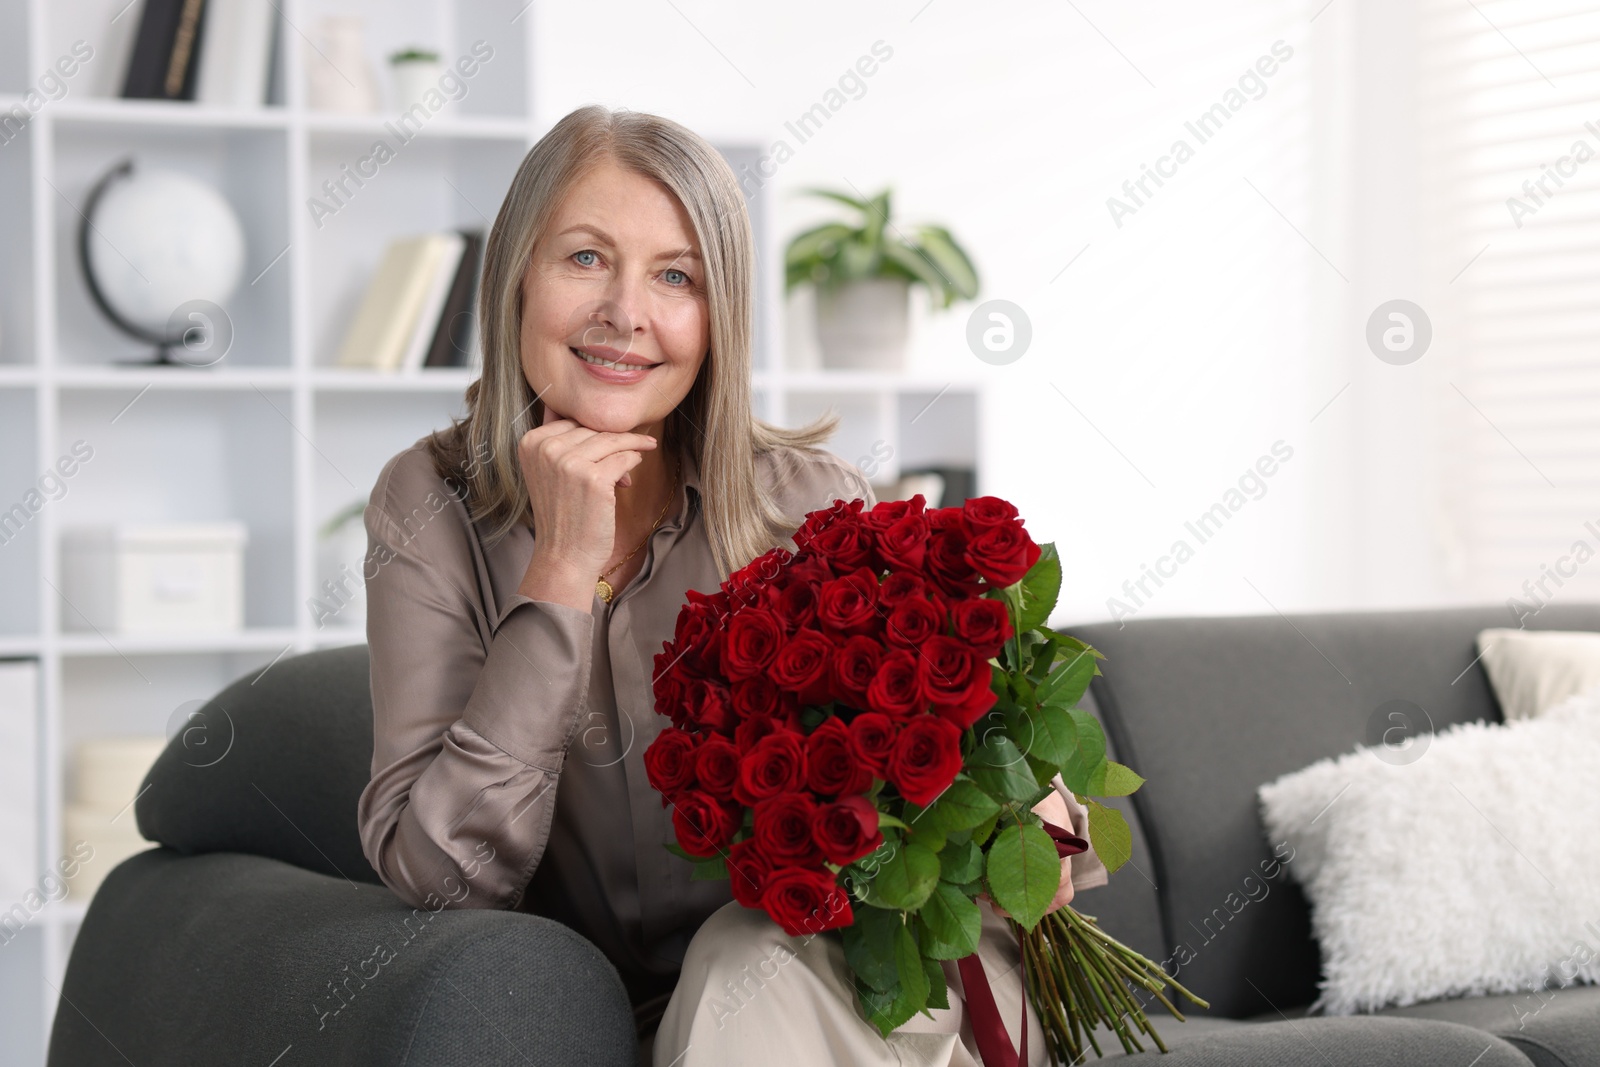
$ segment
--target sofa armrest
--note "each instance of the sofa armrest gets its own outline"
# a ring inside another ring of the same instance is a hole
[[[51,1036],[48,1067],[85,1067],[139,1063],[372,1064],[636,1064],[632,1010],[618,974],[597,948],[567,927],[548,919],[512,911],[411,909],[386,888],[311,872],[277,860],[233,852],[186,856],[158,847],[129,858],[110,873],[94,897],[73,947]]]

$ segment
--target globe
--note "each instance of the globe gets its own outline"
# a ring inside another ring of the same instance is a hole
[[[168,350],[182,345],[177,361],[198,365],[213,363],[225,354],[221,334],[231,345],[232,327],[224,306],[239,284],[244,264],[245,244],[241,223],[226,199],[208,184],[179,172],[135,167],[126,160],[106,174],[91,193],[80,235],[80,252],[90,289],[101,309],[118,329],[159,346],[158,360],[168,361]],[[187,353],[201,353],[201,359],[184,358]]]

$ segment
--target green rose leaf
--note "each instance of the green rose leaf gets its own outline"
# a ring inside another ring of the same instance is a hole
[[[885,993],[892,992],[900,981],[896,970],[895,951],[896,933],[904,926],[900,912],[870,908],[856,911],[854,922],[842,930],[844,950],[847,962],[858,979],[874,990]]]
[[[937,824],[948,833],[972,829],[999,811],[999,804],[970,780],[958,779],[929,807],[927,818],[936,820]]]
[[[921,962],[929,983],[929,991],[923,1013],[931,1015],[927,1010],[932,1008],[949,1009],[947,985],[943,969],[936,960],[924,957]]]
[[[873,880],[873,888],[878,896],[892,907],[912,911],[922,906],[938,881],[940,866],[938,855],[927,847],[913,842],[906,842],[879,865]]]
[[[1035,697],[1039,702],[1070,709],[1080,699],[1098,670],[1092,650],[1076,651],[1064,650],[1064,658],[1035,689]]]
[[[979,877],[983,869],[984,858],[981,850],[969,840],[961,843],[951,843],[940,853],[941,881],[960,885],[965,884]]]
[[[893,1000],[888,1006],[869,1012],[869,1018],[885,1037],[895,1029],[902,1025],[926,1006],[930,991],[928,975],[923,969],[921,953],[907,928],[902,924],[895,932],[894,951],[895,966],[899,973],[899,987]]]
[[[976,951],[981,930],[981,914],[977,904],[954,885],[940,883],[917,914],[935,940],[925,946],[927,956],[936,959],[960,959]]]
[[[1131,832],[1121,812],[1101,804],[1091,797],[1087,801],[1090,837],[1091,845],[1109,872],[1115,872],[1131,858]]]
[[[691,876],[691,881],[703,881],[728,880],[730,875],[723,857],[719,856],[701,860],[696,860]]]
[[[1062,765],[1063,780],[1075,794],[1103,794],[1105,751],[1105,738],[1099,723],[1090,712],[1074,709],[1067,712],[1075,725],[1076,746],[1072,757]]]
[[[1000,830],[988,853],[986,879],[991,897],[1026,929],[1032,930],[1044,915],[1059,888],[1061,864],[1052,840],[1041,827],[1013,823]]]
[[[1057,706],[1046,705],[1036,709],[1031,718],[1033,738],[1028,753],[1038,759],[1059,768],[1069,763],[1077,747],[1077,728],[1070,714]]]
[[[1102,780],[1098,782],[1099,788],[1090,790],[1096,795],[1109,797],[1129,795],[1137,790],[1146,780],[1123,764],[1108,760],[1103,765]]]
[[[1020,629],[1026,631],[1044,624],[1055,607],[1060,587],[1062,575],[1060,562],[1054,543],[1047,543],[1040,546],[1042,554],[1020,581],[1021,618]]]
[[[999,729],[989,729],[982,737],[982,741],[967,758],[966,769],[968,774],[981,789],[997,800],[1021,800],[1030,796],[1039,788],[1016,743]]]

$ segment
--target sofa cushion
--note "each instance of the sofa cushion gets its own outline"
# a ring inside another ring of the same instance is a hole
[[[1380,1015],[1432,1019],[1468,1025],[1503,1038],[1519,1048],[1536,1067],[1600,1067],[1600,987],[1588,985],[1513,994],[1448,999],[1386,1009]]]
[[[359,797],[371,776],[372,728],[368,649],[361,645],[288,657],[239,679],[207,702],[173,738],[149,771],[135,805],[138,827],[144,837],[182,853],[241,852],[278,859],[311,870],[360,882],[382,884],[362,851],[356,816]]]
[[[1321,966],[1305,899],[1283,870],[1294,861],[1287,849],[1276,856],[1260,827],[1256,796],[1258,785],[1356,745],[1382,741],[1387,703],[1401,699],[1419,708],[1434,731],[1458,722],[1501,718],[1473,646],[1477,632],[1492,626],[1516,625],[1507,608],[1478,607],[1457,609],[1234,618],[1146,619],[1062,627],[1105,654],[1091,692],[1120,759],[1149,780],[1131,798],[1148,840],[1154,882],[1161,888],[1164,936],[1180,960],[1179,980],[1212,1003],[1212,1013],[1237,1018],[1313,1000]],[[1551,604],[1527,623],[1541,629],[1600,630],[1600,606]]]
[[[1484,630],[1476,638],[1482,661],[1506,720],[1533,717],[1569,697],[1600,687],[1600,633],[1557,631],[1538,632],[1500,627]]]
[[[1182,1024],[1164,1012],[1151,1022],[1170,1051],[1164,1055],[1148,1038],[1141,1041],[1145,1051],[1126,1055],[1115,1037],[1095,1031],[1105,1058],[1146,1058],[1165,1067],[1284,1067],[1289,1064],[1322,1067],[1529,1067],[1530,1060],[1512,1043],[1473,1027],[1447,1021],[1366,1016],[1303,1018],[1272,1016],[1270,1020],[1238,1020],[1188,1015]],[[1094,1063],[1092,1048],[1085,1062]]]
[[[1552,978],[1600,980],[1600,893],[1600,862],[1586,846],[1591,829],[1600,822],[1600,792],[1584,787],[1600,764],[1600,696],[1579,695],[1537,717],[1503,723],[1458,723],[1408,751],[1364,747],[1308,766],[1261,786],[1262,816],[1270,840],[1287,839],[1298,853],[1291,872],[1311,901],[1313,927],[1323,954],[1322,992],[1310,1010],[1342,1015],[1445,997],[1542,988]]]

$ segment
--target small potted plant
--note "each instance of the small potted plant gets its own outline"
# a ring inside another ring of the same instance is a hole
[[[395,98],[395,109],[402,112],[419,101],[428,90],[438,88],[438,81],[443,72],[443,66],[438,52],[414,47],[391,53],[388,59]]]
[[[979,278],[970,258],[945,227],[933,225],[898,227],[892,221],[890,188],[867,200],[833,190],[810,188],[800,192],[827,198],[852,208],[860,218],[851,222],[832,221],[798,234],[789,242],[786,252],[786,293],[807,282],[816,288],[816,328],[825,368],[899,370],[904,366],[909,327],[909,290],[914,283],[927,286],[933,307],[947,308],[958,299],[973,299],[979,290]]]

